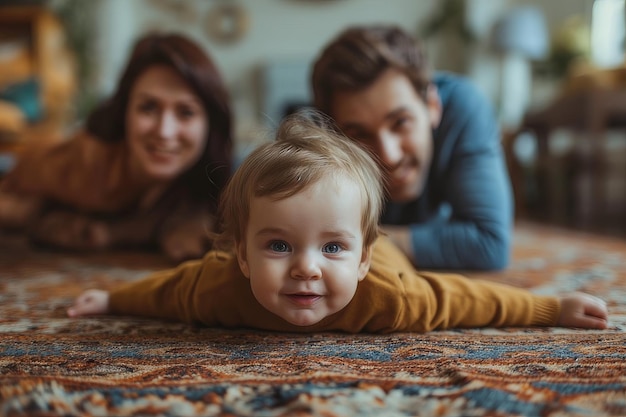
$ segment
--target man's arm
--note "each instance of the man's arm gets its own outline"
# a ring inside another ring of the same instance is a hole
[[[505,268],[509,262],[513,215],[509,184],[496,157],[485,156],[469,156],[451,171],[448,186],[449,206],[441,208],[440,215],[427,223],[409,225],[411,252],[417,268],[471,269],[480,270],[496,270]]]
[[[444,141],[441,150],[435,161],[432,173],[438,180],[434,185],[444,201],[439,214],[429,222],[410,225],[407,232],[410,236],[404,240],[408,253],[418,268],[474,269],[487,270],[503,269],[508,263],[509,259],[513,217],[513,205],[511,188],[501,147],[499,128],[490,103],[475,87],[466,82],[454,87],[449,93],[444,108],[444,116],[436,134],[435,141]]]

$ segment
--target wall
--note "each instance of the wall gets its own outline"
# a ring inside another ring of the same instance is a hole
[[[361,23],[394,23],[418,35],[424,26],[440,9],[444,2],[440,0],[200,0],[89,0],[98,8],[97,43],[94,49],[97,70],[96,79],[98,94],[107,96],[114,87],[131,45],[137,36],[152,29],[183,32],[194,38],[210,52],[224,75],[232,94],[237,123],[237,137],[242,141],[255,134],[259,128],[275,122],[276,116],[268,112],[262,98],[267,97],[260,81],[260,68],[269,63],[295,63],[301,67],[306,67],[326,43],[347,25]],[[583,14],[589,18],[593,0],[466,0],[466,25],[476,36],[476,42],[469,44],[449,33],[430,38],[425,43],[433,67],[467,73],[492,99],[497,96],[498,82],[498,61],[489,47],[489,33],[494,21],[512,5],[533,4],[544,10],[549,25],[557,26],[570,14]],[[207,30],[209,13],[216,5],[224,2],[241,4],[249,17],[248,31],[241,40],[230,44],[222,44],[211,38]]]
[[[281,109],[275,106],[285,98],[279,94],[292,93],[292,98],[301,99],[308,94],[308,70],[311,62],[327,42],[348,25],[362,23],[394,23],[415,34],[421,33],[427,24],[449,1],[445,0],[49,0],[58,2],[88,1],[99,9],[97,26],[98,40],[94,51],[97,61],[97,88],[101,95],[108,95],[114,87],[131,45],[137,36],[153,29],[182,32],[194,38],[210,52],[224,75],[232,95],[236,119],[237,156],[242,157],[264,137],[268,128],[278,122]],[[424,42],[432,67],[464,73],[473,79],[495,104],[502,103],[503,60],[491,48],[491,33],[494,23],[511,7],[532,5],[543,11],[550,32],[555,32],[569,17],[578,16],[590,26],[593,0],[465,0],[464,23],[476,38],[472,43],[459,37],[459,27],[450,27]],[[217,4],[241,4],[250,20],[248,30],[240,40],[229,44],[220,43],[210,36],[208,17]],[[539,77],[535,74],[530,91],[530,106],[543,107],[558,93],[559,79]],[[515,153],[523,164],[531,165],[536,153],[534,140],[517,141]],[[572,137],[562,133],[551,140],[552,151],[558,155],[566,152],[572,147]],[[622,180],[611,189],[616,196],[624,189]],[[264,78],[262,69],[275,64],[274,71]],[[613,165],[623,167],[623,158],[620,154]],[[581,205],[590,198],[585,194],[580,194]],[[613,170],[618,178],[623,178],[623,171]],[[520,94],[509,95],[520,103]],[[521,85],[518,77],[514,83]],[[623,142],[623,134],[617,139]]]
[[[238,124],[238,136],[245,136],[265,123],[261,102],[258,74],[260,67],[270,62],[310,62],[326,42],[347,25],[358,23],[394,23],[415,34],[422,21],[427,18],[437,4],[436,0],[250,0],[238,0],[249,16],[249,28],[242,40],[229,44],[221,44],[210,37],[207,31],[207,15],[219,1],[189,0],[183,1],[167,0],[99,0],[101,11],[99,50],[99,88],[102,94],[108,94],[114,86],[133,39],[140,34],[152,29],[180,31],[191,36],[207,48],[222,71],[232,93]]]

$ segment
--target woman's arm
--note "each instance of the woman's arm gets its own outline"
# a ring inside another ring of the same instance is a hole
[[[36,243],[74,250],[93,250],[117,247],[160,247],[173,262],[202,257],[210,247],[210,232],[213,228],[213,217],[205,207],[197,207],[190,209],[184,204],[176,208],[162,202],[148,210],[134,212],[116,216],[106,216],[90,215],[67,209],[54,209],[43,211],[31,221],[28,228],[31,239]]]
[[[207,204],[194,204],[190,203],[181,206],[168,217],[163,224],[158,238],[161,249],[169,258],[177,262],[201,257],[211,248],[212,238],[212,234],[215,230],[215,217]]]
[[[105,249],[110,247],[112,243],[109,229],[106,223],[76,212],[65,210],[55,210],[51,211],[45,211],[33,219],[27,230],[30,238],[34,243],[41,245],[73,250],[86,250]]]
[[[21,195],[14,193],[4,191],[0,188],[0,229],[21,230],[26,229],[37,216],[40,211],[42,204],[42,199],[32,196]]]

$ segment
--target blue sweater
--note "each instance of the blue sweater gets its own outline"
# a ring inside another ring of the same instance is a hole
[[[438,90],[442,105],[442,116],[440,124],[433,132],[434,148],[433,159],[424,192],[416,201],[400,203],[388,203],[382,220],[382,224],[404,225],[408,224],[410,228],[416,266],[421,269],[471,269],[492,270],[505,268],[508,264],[512,231],[513,207],[511,187],[501,146],[499,126],[490,102],[472,83],[462,77],[444,73],[437,73],[433,80]]]

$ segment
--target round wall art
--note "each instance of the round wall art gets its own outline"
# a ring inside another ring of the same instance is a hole
[[[211,38],[220,43],[231,43],[239,40],[244,36],[248,29],[249,25],[249,17],[245,8],[236,2],[231,1],[225,2],[218,3],[209,10],[206,21],[206,30]]]

